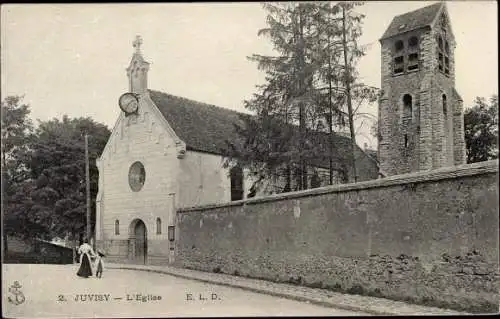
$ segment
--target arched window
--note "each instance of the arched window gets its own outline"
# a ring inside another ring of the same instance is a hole
[[[402,74],[404,71],[404,56],[398,56],[394,58],[394,74]]]
[[[403,120],[411,120],[412,118],[412,96],[408,94],[405,94],[403,97]]]
[[[412,36],[409,40],[408,42],[409,46],[408,53],[408,65],[407,67],[408,71],[414,71],[419,69],[418,57],[419,57],[418,43],[419,41],[417,37],[416,36]]]
[[[157,234],[161,234],[162,233],[161,220],[162,219],[158,218],[156,220],[156,232]]]
[[[450,68],[449,51],[449,46],[448,41],[445,41],[445,45],[444,60],[444,68],[445,74],[449,74],[450,72]]]
[[[231,168],[230,172],[231,194],[231,201],[234,201],[243,199],[243,171],[240,166],[236,166],[232,168]]]
[[[409,39],[408,43],[410,48],[413,48],[417,46],[418,44],[418,38],[415,36],[413,36]]]
[[[450,49],[449,42],[440,35],[438,37],[438,57],[437,55],[438,62],[438,66],[439,70],[447,75],[451,74],[450,73]]]
[[[399,40],[395,42],[395,47],[394,47],[396,52],[400,51],[404,48],[404,44],[402,40]]]
[[[438,37],[438,47],[441,52],[443,49],[443,42],[444,44],[443,38],[440,34]]]
[[[115,235],[119,235],[120,234],[119,225],[119,220],[115,220]]]
[[[412,53],[408,55],[408,71],[418,70],[419,66],[418,61],[418,53]]]
[[[404,48],[404,44],[402,40],[397,40],[394,45],[395,54],[393,66],[393,70],[394,74],[400,74],[404,72],[404,54],[403,50]]]

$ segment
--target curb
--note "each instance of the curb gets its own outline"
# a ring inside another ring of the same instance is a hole
[[[411,314],[409,313],[405,314],[400,312],[379,310],[369,306],[364,306],[348,305],[331,301],[324,301],[305,296],[300,296],[284,292],[271,291],[270,289],[250,287],[248,286],[235,283],[229,283],[223,282],[213,279],[205,279],[177,273],[168,269],[164,270],[125,266],[115,266],[108,264],[108,268],[140,271],[157,273],[170,275],[175,277],[224,286],[230,287],[272,296],[284,298],[291,300],[299,301],[326,307],[334,308],[338,309],[366,313],[364,314],[389,316],[396,315],[416,315],[416,313]],[[446,309],[436,308],[436,310],[445,311],[449,313],[436,313],[430,312],[424,313],[421,315],[442,315],[457,314],[468,315],[468,313],[454,311]],[[432,307],[425,307],[428,309],[432,309]],[[273,283],[276,284],[283,284],[281,283]]]

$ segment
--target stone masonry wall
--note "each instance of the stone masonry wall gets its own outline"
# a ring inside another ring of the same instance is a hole
[[[432,76],[430,65],[432,64],[431,60],[432,41],[430,41],[429,32],[416,31],[411,32],[385,40],[381,43],[382,47],[381,76],[381,88],[384,94],[381,98],[379,123],[381,139],[379,143],[380,166],[383,171],[390,175],[402,174],[414,171],[430,169],[429,160],[433,157],[431,148],[432,142],[432,126],[430,125],[432,100],[430,92]],[[393,48],[396,40],[402,40],[407,45],[408,39],[413,36],[417,36],[419,40],[419,71],[407,71],[399,75],[393,75]],[[402,122],[403,96],[409,93],[412,97],[412,120],[408,128],[403,127]],[[408,146],[404,147],[404,134],[407,134]]]
[[[176,264],[181,267],[292,283],[353,293],[366,294],[468,311],[498,311],[499,274],[498,269],[498,161],[487,162],[397,176],[354,184],[346,184],[293,193],[276,195],[223,205],[201,207],[182,210],[177,213]]]
[[[464,131],[464,124],[463,105],[463,101],[459,100],[455,100],[455,109],[453,115],[453,121],[454,133],[453,138],[454,150],[453,148],[454,154],[454,165],[466,164],[466,153],[465,148],[466,150]]]
[[[443,167],[464,164],[463,124],[461,126],[461,105],[453,93],[455,74],[455,68],[453,54],[454,42],[452,38],[448,38],[451,47],[450,58],[451,75],[447,76],[438,71],[437,54],[437,31],[430,29],[404,33],[382,41],[381,46],[381,87],[383,94],[380,100],[379,124],[380,128],[379,153],[381,170],[390,175],[402,174],[410,172],[428,170]],[[395,56],[393,52],[395,41],[400,40],[407,43],[408,39],[415,35],[419,38],[419,70],[415,72],[406,70],[403,74],[393,75],[393,60]],[[413,101],[413,124],[408,128],[404,128],[401,121],[402,97],[406,94],[411,94]],[[442,94],[447,96],[447,118],[443,115]],[[405,147],[403,140],[406,132],[409,144]]]
[[[445,166],[450,166],[454,165],[453,142],[453,133],[454,129],[453,124],[454,104],[455,104],[453,91],[454,85],[454,80],[451,73],[447,76],[439,70],[436,60],[438,52],[438,43],[437,39],[439,35],[443,36],[438,30],[434,30],[430,34],[434,49],[433,56],[435,62],[435,66],[432,71],[434,79],[432,98],[434,137],[433,143],[435,147],[433,168],[437,168]],[[446,95],[446,114],[444,113],[443,100],[443,95]],[[453,61],[452,50],[450,50],[450,61]],[[449,35],[446,41],[451,41]]]

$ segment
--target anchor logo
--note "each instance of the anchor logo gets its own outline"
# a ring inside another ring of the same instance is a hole
[[[9,287],[9,292],[14,295],[14,298],[11,297],[13,296],[9,296],[8,299],[9,302],[15,305],[19,305],[25,302],[25,297],[21,290],[19,289],[22,287],[19,283],[18,281],[14,281],[14,283],[13,285]]]

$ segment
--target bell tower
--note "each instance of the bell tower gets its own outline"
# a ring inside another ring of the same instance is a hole
[[[380,40],[381,46],[381,86],[382,92],[379,102],[379,158],[381,171],[388,175],[393,175],[456,165],[465,163],[465,151],[463,117],[463,103],[455,88],[455,77],[454,50],[456,45],[445,3],[441,2],[395,17]]]
[[[133,47],[136,48],[128,68],[126,69],[129,82],[129,92],[140,94],[147,92],[147,77],[149,69],[149,63],[145,61],[142,55],[141,49],[142,41],[142,36],[137,35],[135,40],[133,42]]]

